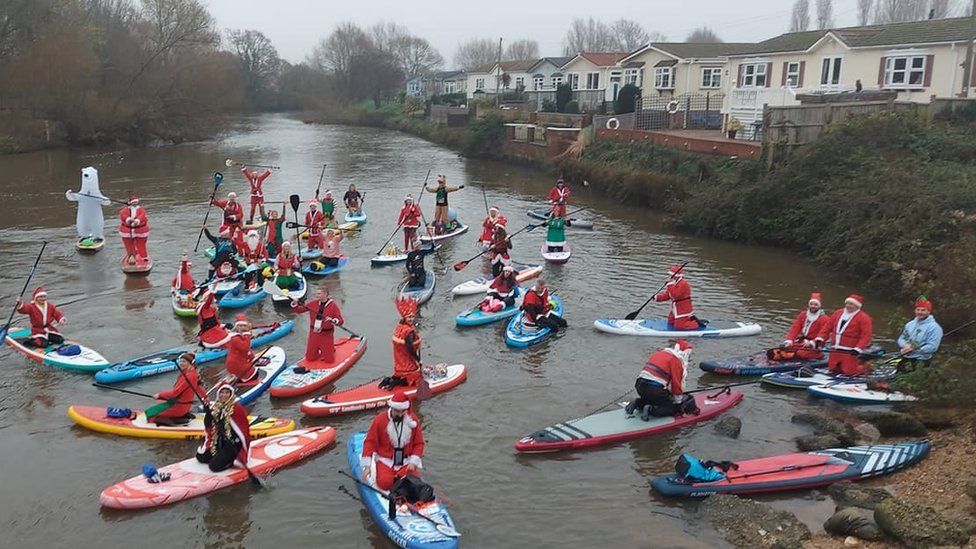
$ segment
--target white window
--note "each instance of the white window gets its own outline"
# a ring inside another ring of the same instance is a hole
[[[840,85],[841,77],[841,71],[843,58],[838,56],[833,57],[825,57],[822,63],[821,86],[824,87],[836,87]]]
[[[592,72],[586,74],[586,89],[593,90],[600,89],[600,74],[597,72]]]
[[[520,76],[515,78],[515,89],[524,88],[524,84],[525,78]]]
[[[788,62],[786,65],[786,87],[791,88],[798,88],[800,85],[800,62]]]
[[[476,90],[484,90],[485,88],[485,79],[483,78],[477,78],[475,82],[475,86]]]
[[[887,57],[885,61],[884,80],[884,86],[892,88],[920,88],[924,86],[924,80],[926,68],[926,56],[904,56],[902,57]]]
[[[702,88],[720,88],[721,86],[722,68],[702,68]]]
[[[751,64],[742,65],[742,87],[765,87],[768,77],[767,73],[768,63],[753,63]]]
[[[655,70],[655,89],[674,89],[673,80],[673,67],[657,67]]]
[[[543,76],[536,76],[533,80],[533,89],[536,90],[541,90],[544,86],[544,82],[545,80]]]
[[[448,81],[444,83],[444,89],[446,94],[451,94],[456,93],[456,82],[454,81]]]
[[[574,90],[579,90],[579,73],[570,73],[568,76],[570,86]]]
[[[563,76],[559,75],[555,76],[553,76],[552,78],[553,88],[557,87],[563,83]]]
[[[640,78],[640,69],[632,68],[634,69],[626,69],[624,75],[624,84],[632,84],[639,87],[641,85]]]

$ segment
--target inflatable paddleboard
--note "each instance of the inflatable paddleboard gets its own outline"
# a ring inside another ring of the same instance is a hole
[[[348,223],[354,223],[358,226],[364,225],[367,221],[367,214],[363,211],[361,209],[359,213],[353,213],[348,211],[345,213],[344,220]]]
[[[299,257],[301,261],[305,261],[317,259],[321,257],[323,253],[323,249],[319,248],[311,249],[303,248]]]
[[[823,398],[851,404],[870,405],[878,405],[917,401],[916,397],[896,391],[869,390],[866,383],[839,383],[807,387],[807,392],[817,397]]]
[[[301,271],[304,275],[316,277],[323,277],[341,271],[349,262],[349,256],[343,255],[339,258],[337,266],[325,266],[317,271],[312,263],[307,264],[302,267]]]
[[[86,372],[96,372],[109,366],[110,362],[97,352],[76,342],[67,340],[60,344],[47,346],[43,348],[34,347],[28,343],[30,329],[11,326],[8,331],[5,340],[8,346],[27,357],[33,360],[55,367]]]
[[[654,490],[663,495],[673,497],[703,497],[718,493],[746,494],[806,489],[825,486],[843,481],[856,481],[889,474],[913,465],[927,456],[931,448],[930,441],[920,441],[822,450],[805,453],[796,453],[746,460],[737,462],[738,468],[729,470],[725,479],[711,482],[690,482],[671,474],[652,479],[649,484]]]
[[[452,289],[452,294],[456,296],[482,294],[486,293],[493,278],[489,276],[482,276],[466,282],[459,284]],[[516,279],[519,284],[523,283],[528,280],[536,278],[543,272],[543,265],[536,265],[523,264],[514,266],[516,273]]]
[[[375,380],[370,382],[305,401],[301,406],[302,413],[312,416],[325,416],[371,409],[385,406],[393,395],[393,391],[378,388],[380,380]],[[446,366],[446,373],[441,377],[427,379],[432,395],[454,388],[466,379],[466,367],[462,364]],[[408,397],[413,398],[417,392],[417,388],[413,387],[405,390]]]
[[[104,246],[105,242],[104,238],[88,236],[81,236],[77,238],[75,245],[78,250],[83,253],[95,253],[101,250]]]
[[[420,236],[421,243],[434,243],[441,242],[460,235],[466,233],[468,229],[468,225],[459,224],[453,231],[438,235],[433,235],[433,225],[428,228],[429,234]]]
[[[371,265],[376,266],[384,266],[406,261],[407,257],[407,253],[403,252],[397,248],[388,247],[379,255],[371,258]],[[430,249],[430,244],[422,245],[420,249],[425,250]],[[435,249],[439,250],[442,246],[442,244],[436,244]]]
[[[263,300],[268,295],[259,284],[254,290],[245,290],[242,281],[236,288],[224,294],[218,302],[220,307],[229,309],[238,308],[243,308]]]
[[[668,324],[666,319],[639,319],[635,320],[607,319],[599,319],[594,322],[594,327],[598,330],[608,333],[620,335],[680,338],[699,337],[735,337],[756,335],[762,332],[760,325],[752,323],[729,321],[711,321],[706,327],[695,330],[676,330]]]
[[[102,491],[99,499],[102,506],[118,509],[139,509],[156,507],[181,501],[213,492],[249,480],[248,472],[236,466],[217,473],[211,472],[208,466],[197,461],[195,457],[161,468],[158,472],[169,473],[170,481],[150,484],[144,475],[139,475],[109,487]],[[255,475],[265,477],[281,468],[305,459],[323,450],[335,441],[335,430],[330,427],[312,427],[266,438],[251,443],[248,468]]]
[[[411,298],[418,301],[419,304],[424,304],[432,297],[436,281],[436,275],[433,269],[428,269],[424,272],[426,273],[424,285],[419,287],[409,286],[407,281],[402,282],[398,291],[399,298]]]
[[[150,272],[153,266],[153,262],[150,256],[143,258],[137,258],[134,263],[127,262],[124,257],[120,262],[122,271],[127,274],[146,274]]]
[[[554,264],[564,264],[568,262],[571,256],[571,248],[567,241],[563,243],[563,250],[550,252],[545,242],[544,242],[541,248],[540,252],[543,258],[547,263]]]
[[[551,212],[551,208],[548,207],[544,208],[540,208],[528,210],[527,215],[535,219],[542,220],[547,220],[550,212]],[[567,225],[567,228],[587,229],[592,230],[593,228],[593,222],[574,218],[568,218],[571,220],[571,224]]]
[[[550,335],[551,330],[548,328],[534,326],[526,324],[524,311],[520,311],[515,317],[510,320],[506,328],[505,335],[505,342],[510,346],[518,348],[522,348],[541,343],[544,339]],[[556,297],[552,295],[551,299],[553,313],[559,316],[563,316],[563,309],[561,301]]]
[[[299,287],[296,289],[281,289],[285,295],[279,296],[272,293],[272,301],[277,304],[285,304],[290,303],[292,299],[299,300],[305,296],[307,292],[307,283],[304,277],[301,273],[296,273],[298,277]]]
[[[251,223],[243,223],[242,227],[244,231],[257,230],[264,228],[267,224],[267,222],[263,220],[256,220]]]
[[[695,394],[696,402],[700,411],[699,415],[684,415],[672,417],[653,417],[644,422],[637,413],[628,417],[625,411],[626,402],[621,402],[613,409],[560,423],[547,427],[521,438],[514,446],[517,451],[525,453],[538,453],[580,449],[619,443],[637,438],[659,434],[677,429],[709,419],[733,407],[742,400],[743,394],[739,392],[717,389],[715,394],[704,392]]]
[[[333,383],[350,370],[353,365],[363,356],[367,346],[367,338],[344,338],[335,342],[335,360],[331,362],[317,361],[310,362],[303,359],[297,363],[290,366],[271,384],[270,395],[277,398],[287,398],[299,396],[322,389]],[[295,368],[304,368],[306,372],[300,373]]]
[[[70,419],[80,426],[93,431],[129,437],[165,439],[201,439],[205,437],[203,413],[196,413],[194,418],[184,425],[160,426],[147,420],[143,410],[133,410],[130,418],[114,418],[106,416],[106,407],[73,405],[68,408],[67,414]],[[287,432],[293,430],[295,425],[293,420],[255,416],[248,416],[252,438],[260,438]]]
[[[475,308],[467,310],[457,315],[455,323],[459,326],[478,326],[492,323],[506,319],[516,315],[519,311],[524,293],[520,288],[515,302],[512,306],[506,307],[499,311],[495,312],[484,312],[479,308],[480,302]]]
[[[815,369],[827,367],[827,360],[826,355],[820,359],[809,360],[797,359],[775,361],[768,358],[764,351],[753,355],[732,357],[728,358],[702,361],[699,365],[702,370],[707,372],[724,375],[731,375],[750,376],[774,373],[793,372],[802,368]]]
[[[849,376],[830,373],[827,368],[823,368],[811,369],[805,368],[791,372],[771,373],[762,376],[760,381],[765,384],[792,389],[804,389],[814,386],[856,383],[863,383],[867,380],[885,381],[894,377],[895,368],[889,368],[885,371],[875,372],[868,376]]]
[[[240,385],[237,390],[238,395],[236,399],[242,406],[248,406],[258,399],[262,394],[268,390],[276,379],[287,367],[285,351],[281,347],[273,346],[262,352],[255,352],[256,358],[254,364],[255,368],[258,372],[258,382],[246,385]],[[229,376],[215,384],[208,394],[208,398],[214,399],[213,390],[224,383],[231,383],[234,379]]]
[[[173,311],[177,316],[184,317],[196,317],[196,311],[194,307],[183,307],[180,302],[180,299],[175,291],[171,291],[171,303]]]

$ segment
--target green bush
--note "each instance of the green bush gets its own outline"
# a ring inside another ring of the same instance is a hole
[[[579,114],[580,111],[578,102],[574,100],[567,102],[562,112],[569,114]]]
[[[466,137],[462,149],[465,154],[483,156],[496,156],[500,154],[501,142],[505,135],[505,120],[497,114],[491,114],[482,118],[473,120],[466,128]]]
[[[614,105],[614,110],[616,114],[625,114],[634,112],[636,105],[636,100],[640,93],[639,88],[632,84],[628,84],[619,89]]]
[[[430,99],[430,103],[437,105],[459,106],[467,103],[466,93],[460,93],[433,95]]]
[[[555,102],[546,98],[542,103],[540,110],[540,112],[544,112],[553,113],[558,112],[557,106]]]
[[[572,88],[567,84],[559,84],[556,89],[556,112],[566,112],[565,109],[566,105],[572,100]]]

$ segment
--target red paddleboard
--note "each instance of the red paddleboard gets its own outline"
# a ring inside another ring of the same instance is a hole
[[[150,272],[153,266],[153,260],[149,257],[143,258],[139,257],[134,263],[129,263],[123,258],[121,262],[122,271],[127,274],[144,274]]]
[[[344,338],[335,342],[335,362],[317,361],[309,362],[303,359],[280,374],[274,381],[270,389],[270,395],[274,397],[285,398],[303,395],[323,388],[333,383],[346,373],[364,354],[367,343],[366,338]],[[295,367],[305,367],[308,371],[304,373],[295,372]]]
[[[156,507],[181,501],[213,492],[248,480],[248,473],[243,469],[235,466],[220,472],[211,472],[206,464],[200,463],[194,457],[165,467],[158,470],[170,474],[169,481],[152,484],[142,474],[109,487],[102,491],[99,499],[102,506],[118,509],[138,509]],[[294,431],[252,442],[248,465],[254,475],[264,477],[283,467],[302,460],[322,450],[333,443],[336,435],[333,427],[315,427],[308,429]]]
[[[325,416],[370,409],[386,406],[393,395],[393,391],[386,390],[379,388],[379,380],[374,380],[368,383],[308,400],[302,403],[301,408],[302,412],[311,416]],[[435,379],[428,379],[428,383],[431,393],[435,394],[454,388],[466,379],[466,367],[462,364],[446,366],[446,371],[444,375]],[[406,390],[407,396],[414,399],[418,391],[415,387]]]

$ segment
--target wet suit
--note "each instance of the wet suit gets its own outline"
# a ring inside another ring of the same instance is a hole
[[[204,229],[205,236],[215,245],[215,253],[214,258],[209,261],[210,267],[208,275],[208,279],[213,279],[218,270],[223,264],[228,263],[234,267],[234,272],[237,271],[238,262],[236,256],[236,249],[232,241],[226,238],[213,236],[208,229]],[[227,276],[234,273],[229,273],[222,276]]]
[[[408,279],[407,288],[421,288],[425,286],[426,280],[426,270],[424,264],[424,257],[434,252],[433,246],[409,251],[407,255],[406,264]]]

